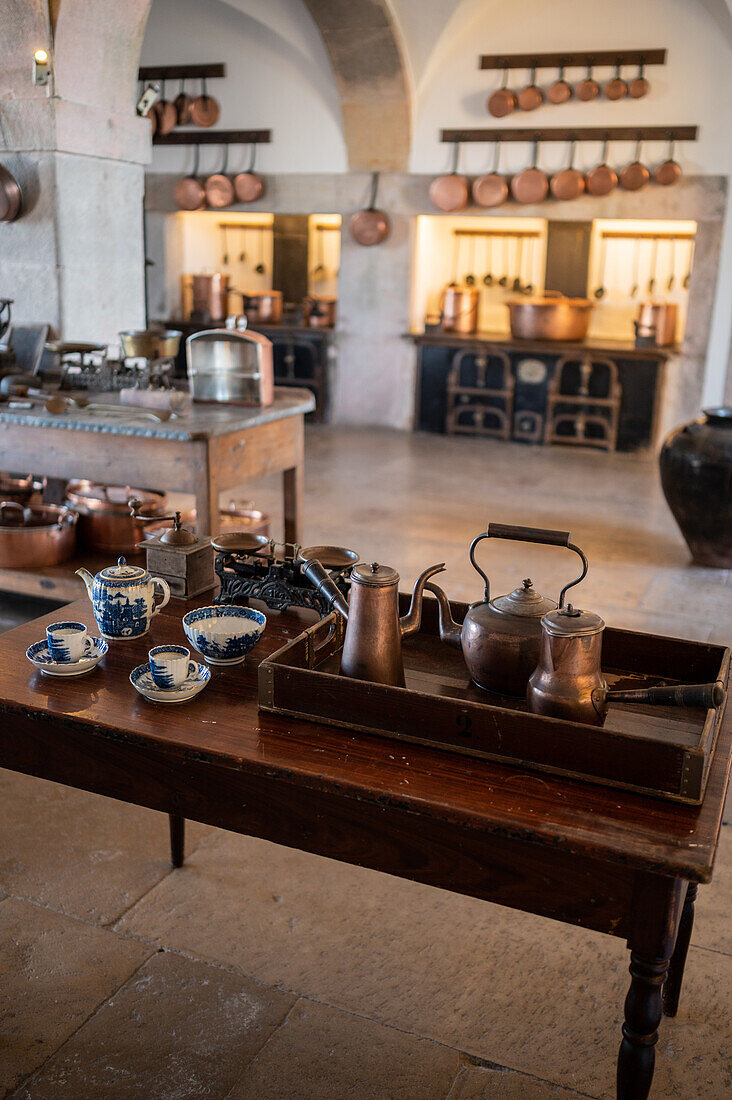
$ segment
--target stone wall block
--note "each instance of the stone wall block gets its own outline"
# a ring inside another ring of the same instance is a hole
[[[113,161],[59,154],[57,162],[57,195],[59,262],[66,267],[81,267],[86,263],[134,264],[143,262],[142,227],[143,172],[140,166]]]

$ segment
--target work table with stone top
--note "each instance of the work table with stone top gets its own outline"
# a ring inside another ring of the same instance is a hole
[[[149,414],[150,410],[120,405],[118,394],[93,394],[91,401],[122,407],[130,416],[71,407],[63,414],[48,414],[40,400],[37,407],[30,409],[14,409],[0,405],[0,424],[19,424],[28,426],[182,441],[200,441],[244,430],[275,421],[300,413],[305,414],[315,408],[315,400],[310,390],[279,387],[275,387],[274,401],[269,407],[255,407],[218,403],[194,403],[191,410],[165,421],[156,422],[147,416],[140,418],[140,412]]]

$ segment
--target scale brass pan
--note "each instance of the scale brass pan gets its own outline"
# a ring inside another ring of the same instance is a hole
[[[270,545],[270,539],[264,535],[256,535],[242,531],[230,530],[218,534],[212,538],[211,543],[214,550],[221,552],[243,552],[251,554],[257,554]]]
[[[318,560],[325,569],[330,571],[337,570],[341,571],[355,565],[358,561],[359,556],[355,551],[342,547],[326,545],[322,546],[301,547],[298,554],[299,561],[306,561],[314,558]]]

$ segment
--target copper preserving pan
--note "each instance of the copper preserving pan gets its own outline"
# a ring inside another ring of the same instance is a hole
[[[33,506],[25,509],[19,504],[7,501],[0,503],[0,568],[41,568],[62,564],[75,554],[77,514],[68,508],[51,505]]]
[[[523,204],[533,204],[541,201],[546,198],[549,188],[549,183],[546,173],[537,167],[538,153],[538,140],[535,140],[532,165],[512,178],[510,186],[512,197],[517,201]]]
[[[22,193],[19,185],[13,176],[4,166],[0,164],[0,222],[11,222],[18,218],[22,210]]]
[[[128,502],[132,497],[141,500],[144,506],[141,510],[148,515],[163,515],[167,509],[167,497],[164,492],[136,489],[129,486],[106,486],[86,480],[70,482],[67,488],[67,501],[79,514],[78,528],[80,541],[89,549],[116,555],[135,554],[137,543],[142,541],[145,522],[130,514]]]
[[[618,177],[616,172],[607,162],[608,142],[606,138],[603,145],[602,162],[587,172],[585,176],[585,184],[587,192],[592,195],[598,197],[611,193],[618,186]]]
[[[666,160],[656,167],[653,174],[655,182],[665,186],[670,185],[678,181],[682,173],[681,166],[674,160],[674,142],[671,138],[669,145],[669,152]]]
[[[506,304],[509,310],[511,334],[515,339],[562,341],[577,341],[586,338],[593,303],[588,299],[568,298],[557,292],[547,290],[543,296],[509,300]]]
[[[444,212],[456,212],[463,209],[468,203],[470,190],[467,178],[457,172],[459,152],[459,146],[456,142],[453,151],[452,173],[437,177],[430,185],[429,194],[434,205]]]
[[[647,184],[650,178],[650,173],[647,167],[640,162],[641,141],[639,140],[636,146],[635,160],[622,168],[619,174],[619,184],[624,190],[635,191],[639,190]]]
[[[256,152],[256,142],[251,145],[250,161],[246,171],[238,173],[233,180],[235,195],[239,202],[248,203],[256,201],[263,196],[265,189],[263,177],[254,171],[254,167]]]
[[[487,100],[487,110],[495,117],[504,117],[511,113],[517,107],[517,98],[513,91],[507,88],[508,72],[508,68],[505,68],[503,82],[500,88],[492,93]]]
[[[360,245],[368,247],[380,244],[388,237],[390,230],[390,223],[387,214],[375,206],[378,189],[379,173],[374,171],[372,178],[370,200],[368,207],[355,213],[350,220],[349,226],[352,238]]]
[[[206,193],[203,185],[198,177],[199,155],[199,147],[197,143],[194,147],[194,163],[191,173],[176,182],[174,190],[174,199],[179,209],[192,211],[205,209],[206,203]]]
[[[212,209],[222,209],[229,206],[234,201],[235,195],[234,185],[226,174],[228,162],[228,145],[224,144],[224,148],[222,166],[220,171],[209,176],[204,183],[204,189],[207,202]]]
[[[490,172],[480,176],[472,183],[472,196],[475,203],[480,206],[489,208],[498,206],[505,202],[508,197],[509,189],[505,177],[498,172],[498,168],[500,156],[500,141],[496,141],[495,148],[493,166]]]
[[[576,148],[576,141],[570,143],[569,165],[551,178],[550,189],[553,197],[561,201],[570,201],[579,197],[585,191],[585,182],[583,174],[573,167]]]

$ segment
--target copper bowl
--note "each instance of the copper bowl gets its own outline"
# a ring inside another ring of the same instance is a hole
[[[544,296],[540,296],[509,300],[506,304],[509,310],[511,334],[516,339],[558,341],[578,341],[586,338],[593,304],[589,299],[569,298],[548,291]]]

